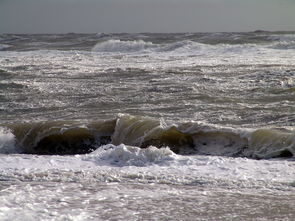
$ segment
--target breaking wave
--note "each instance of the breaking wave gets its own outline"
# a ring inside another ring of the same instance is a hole
[[[275,49],[286,50],[291,49],[295,49],[295,35],[293,34],[287,34],[283,35],[275,35],[269,36],[269,40],[273,41],[273,43],[270,47],[270,48]]]
[[[232,53],[236,54],[252,52],[256,52],[257,50],[263,52],[267,49],[286,50],[290,50],[295,49],[295,35],[278,36],[274,35],[268,38],[268,41],[262,44],[242,42],[240,43],[221,42],[216,44],[200,42],[192,40],[186,40],[174,41],[167,43],[160,43],[156,44],[149,41],[139,40],[125,40],[111,39],[97,43],[92,49],[93,52],[122,53],[128,53],[143,52],[148,53],[157,52],[155,53],[164,52],[174,52],[178,54],[189,53],[187,54],[201,55],[210,53],[214,54],[218,53],[222,54],[227,53]]]
[[[126,41],[116,40],[113,39],[97,43],[92,49],[93,52],[108,52],[121,53],[150,52],[166,52],[189,53],[195,53],[204,52],[211,49],[223,49],[224,45],[218,47],[201,43],[196,42],[188,40],[174,42],[166,44],[155,44],[151,42],[146,42],[142,40]],[[228,50],[228,48],[225,49]]]
[[[92,152],[106,145],[110,144],[118,146],[122,144],[132,146],[127,150],[130,152],[139,151],[131,148],[136,147],[144,149],[152,146],[159,148],[168,148],[175,153],[184,155],[191,154],[219,155],[223,156],[256,158],[295,157],[295,135],[294,131],[283,129],[259,129],[254,131],[228,128],[222,128],[190,122],[177,125],[167,126],[164,122],[152,119],[132,116],[128,115],[120,115],[116,119],[105,121],[87,123],[73,122],[43,122],[35,123],[17,124],[2,126],[0,140],[0,153],[15,153],[17,149],[19,153],[36,154],[82,154]],[[138,157],[142,154],[138,152]]]
[[[116,40],[113,39],[97,43],[92,49],[93,52],[110,53],[134,53],[138,52],[151,53],[168,53],[172,52],[177,55],[189,54],[194,55],[203,55],[214,54],[235,53],[233,54],[247,53],[250,51],[257,51],[257,45],[253,44],[218,44],[214,45],[201,43],[189,40],[185,40],[179,41],[163,44],[155,44],[151,42],[146,42],[142,40],[126,41]],[[275,48],[277,44],[269,46],[269,48]],[[261,47],[264,48],[264,46]]]

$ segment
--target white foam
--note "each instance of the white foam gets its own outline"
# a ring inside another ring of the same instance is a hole
[[[153,43],[150,42],[146,42],[142,40],[130,41],[124,41],[111,39],[111,40],[106,41],[97,43],[93,48],[92,51],[97,52],[135,52],[142,51],[149,48],[153,48],[154,47]]]
[[[87,155],[65,156],[47,156],[25,155],[0,155],[1,164],[0,167],[0,173],[3,178],[9,179],[57,181],[76,181],[80,182],[90,180],[113,182],[123,181],[130,182],[148,182],[178,184],[188,184],[200,179],[218,184],[220,181],[227,185],[245,185],[249,186],[264,185],[271,187],[278,184],[284,184],[288,188],[286,184],[294,182],[295,172],[294,168],[295,162],[283,160],[257,160],[242,158],[234,158],[214,156],[183,156],[177,155],[167,148],[159,149],[152,147],[145,149],[122,145],[117,146],[111,145],[107,145]]]
[[[172,160],[177,156],[168,148],[163,148],[159,149],[155,147],[151,146],[145,149],[140,148],[132,146],[128,146],[123,144],[116,146],[109,144],[98,149],[86,157],[85,159],[95,159],[96,162],[101,160],[106,161],[112,164],[123,166],[129,165],[138,166],[145,166],[151,163],[163,163],[168,160]]]
[[[18,153],[21,151],[17,148],[14,135],[7,129],[6,128],[0,127],[0,154],[17,153]]]

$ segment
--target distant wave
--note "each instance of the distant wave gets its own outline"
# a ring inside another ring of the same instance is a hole
[[[180,41],[167,44],[159,46],[157,50],[159,52],[166,52],[170,51],[183,52],[196,52],[212,48],[212,46],[210,45],[205,44],[196,42],[189,40],[183,40],[185,41]]]
[[[295,41],[283,41],[275,43],[271,46],[270,47],[270,48],[275,49],[287,50],[290,49],[295,49]]]
[[[222,128],[190,122],[178,125],[167,126],[161,121],[145,118],[126,115],[120,115],[115,119],[107,121],[95,122],[84,124],[77,122],[48,122],[17,124],[2,126],[0,133],[0,153],[14,153],[17,149],[24,153],[41,154],[79,154],[92,152],[102,146],[109,144],[118,145],[123,144],[136,147],[145,148],[152,146],[160,148],[169,147],[174,153],[181,154],[198,154],[256,158],[291,157],[295,156],[295,132],[283,129],[259,129],[254,131],[250,131],[238,129]]]
[[[201,49],[205,49],[212,46],[188,40],[180,41],[175,42],[166,44],[155,44],[151,42],[146,42],[142,40],[126,41],[112,39],[106,41],[100,42],[95,45],[92,50],[94,52],[115,52],[130,53],[146,51],[147,52],[167,52],[174,51],[181,52],[196,51],[200,51]]]
[[[4,50],[11,47],[10,45],[2,44],[0,44],[0,51],[3,50]]]
[[[287,34],[283,35],[272,35],[268,37],[273,43],[272,44],[270,47],[270,48],[277,49],[287,50],[288,49],[295,49],[295,34]]]
[[[92,51],[99,52],[133,52],[142,51],[146,49],[155,47],[155,45],[154,44],[150,42],[146,42],[142,40],[128,41],[124,41],[111,39],[106,41],[97,43],[93,48]]]
[[[288,42],[291,42],[295,41],[295,34],[273,34],[269,36],[268,39],[272,41]]]
[[[0,50],[19,51],[46,50],[60,50],[67,51],[72,50],[87,51],[91,50],[95,52],[119,52],[126,53],[133,52],[162,52],[178,50],[184,52],[186,48],[189,51],[194,49],[199,46],[207,48],[207,46],[211,46],[216,49],[225,47],[232,47],[239,46],[240,48],[247,47],[247,45],[254,45],[258,48],[270,49],[274,46],[274,49],[294,49],[295,36],[294,32],[283,33],[277,32],[250,32],[246,33],[190,33],[168,34],[154,34],[152,33],[138,34],[125,33],[121,34],[100,33],[94,34],[75,34],[37,35],[18,35],[12,34],[0,35]]]
[[[255,52],[260,49],[262,49],[266,46],[258,46],[255,44],[214,44],[216,45],[202,43],[190,40],[185,40],[177,41],[169,43],[156,44],[151,42],[146,42],[142,40],[124,41],[113,39],[97,43],[92,49],[93,52],[121,53],[134,53],[138,52],[151,53],[173,53],[177,55],[187,54],[196,55],[206,55],[210,54],[214,55],[228,53],[235,53],[233,54],[242,53]]]

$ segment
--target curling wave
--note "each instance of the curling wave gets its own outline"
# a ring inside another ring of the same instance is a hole
[[[119,115],[116,119],[104,121],[86,123],[76,122],[45,122],[7,125],[3,126],[0,132],[0,149],[1,153],[9,153],[8,149],[11,148],[10,153],[14,153],[17,148],[23,153],[36,154],[78,154],[89,153],[107,144],[118,145],[123,144],[135,147],[146,148],[153,146],[159,148],[169,147],[170,150],[178,154],[198,154],[256,158],[294,157],[295,155],[295,135],[294,131],[283,129],[269,129],[247,130],[227,128],[222,128],[190,122],[177,125],[168,126],[162,121],[146,118],[127,115]]]

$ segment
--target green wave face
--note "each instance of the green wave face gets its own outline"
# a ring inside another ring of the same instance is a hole
[[[83,123],[76,121],[59,121],[19,124],[5,125],[11,130],[15,137],[17,145],[22,149],[24,153],[37,154],[79,154],[88,153],[106,144],[110,144],[118,145],[122,144],[144,148],[151,146],[159,148],[168,147],[174,152],[178,154],[194,154],[217,155],[235,157],[263,158],[286,157],[291,157],[295,156],[295,135],[293,131],[276,129],[259,129],[252,132],[228,128],[218,128],[211,126],[198,124],[193,122],[169,126],[165,125],[160,121],[155,119],[125,115],[120,115],[115,119],[102,121]]]

